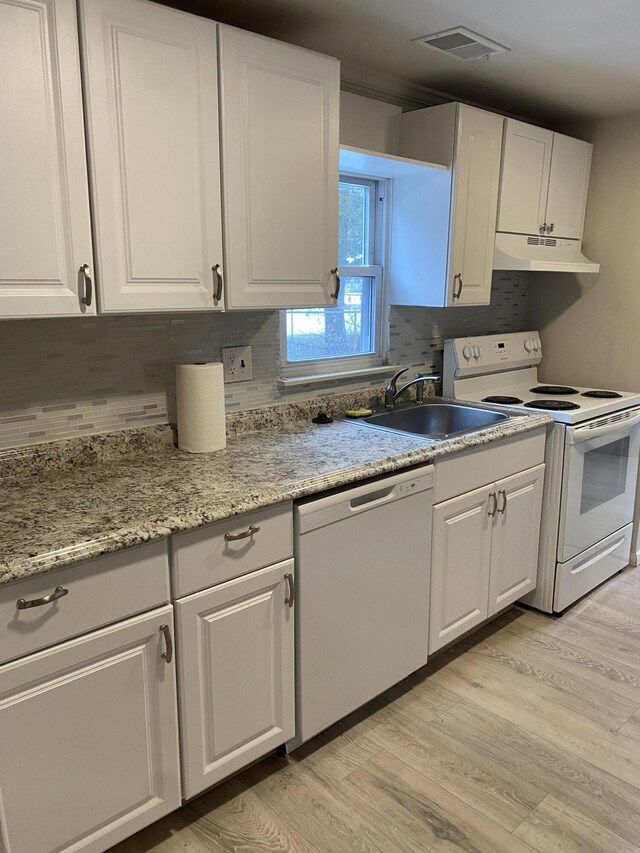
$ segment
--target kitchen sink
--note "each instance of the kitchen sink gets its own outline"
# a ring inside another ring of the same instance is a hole
[[[443,402],[431,402],[420,405],[413,405],[381,411],[359,421],[367,426],[420,435],[431,439],[444,439],[462,435],[494,425],[508,418],[506,414],[468,405]]]

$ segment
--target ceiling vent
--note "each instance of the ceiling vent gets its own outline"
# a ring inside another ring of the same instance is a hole
[[[462,27],[458,27],[414,39],[414,41],[424,46],[464,61],[486,58],[496,54],[510,52],[510,49],[484,36]]]

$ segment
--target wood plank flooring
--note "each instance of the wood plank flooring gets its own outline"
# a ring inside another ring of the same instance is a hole
[[[516,608],[454,648],[437,656],[423,669],[292,754],[272,756],[112,849],[112,853],[221,853],[225,851],[294,851],[298,853],[348,853],[355,851],[459,853],[627,853],[640,850],[640,569],[629,570],[608,582],[559,619]]]

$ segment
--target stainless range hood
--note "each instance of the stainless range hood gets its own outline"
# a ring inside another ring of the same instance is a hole
[[[496,236],[493,270],[516,270],[583,273],[599,273],[600,265],[590,261],[581,253],[581,241],[569,239],[532,236],[497,232]]]

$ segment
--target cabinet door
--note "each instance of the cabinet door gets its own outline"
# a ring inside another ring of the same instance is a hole
[[[160,657],[165,648],[160,625],[172,626],[172,610],[170,606],[71,641],[0,667],[0,848],[7,853],[41,853],[87,851],[98,853],[180,806],[175,672],[173,664]]]
[[[540,465],[521,473],[498,481],[495,486],[498,497],[498,510],[495,517],[493,534],[488,613],[492,615],[534,589],[536,585],[544,471],[545,465]]]
[[[548,221],[546,210],[554,132],[512,119],[505,119],[502,167],[497,230],[503,232],[539,235],[541,226]]]
[[[81,300],[89,297],[80,267],[93,266],[76,17],[74,0],[0,0],[0,111],[2,126],[0,137],[0,183],[2,198],[0,205],[0,317],[33,316],[37,315],[56,316],[95,313],[95,298],[86,306]]]
[[[459,105],[455,152],[449,265],[447,291],[449,305],[490,304],[500,167],[503,117],[463,105]]]
[[[330,271],[337,266],[339,65],[335,60],[239,30],[220,26],[221,114],[227,290],[228,306],[234,308],[274,308],[333,305],[334,280]]]
[[[294,610],[284,601],[292,592],[285,575],[293,573],[293,560],[288,560],[177,601],[181,725],[184,796],[189,798],[267,753],[294,736]]]
[[[491,551],[492,517],[489,513],[495,511],[494,488],[487,486],[434,506],[433,514],[432,568],[429,654],[460,636],[486,619],[488,598]]]
[[[222,308],[222,299],[216,299],[222,260],[221,215],[218,138],[216,24],[142,0],[81,0],[81,13],[93,207],[101,310],[108,312],[173,311]]]
[[[592,154],[592,144],[556,133],[554,133],[546,216],[547,223],[553,226],[552,236],[559,237],[581,239],[583,232]]]

